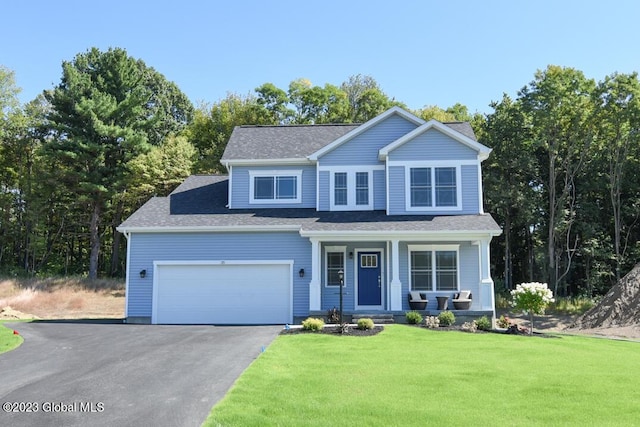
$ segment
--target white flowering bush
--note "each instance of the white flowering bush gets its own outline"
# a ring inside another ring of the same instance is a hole
[[[544,314],[546,308],[548,304],[554,301],[553,294],[546,284],[547,283],[531,282],[527,283],[518,284],[515,289],[511,291],[511,304],[514,309],[529,315],[531,324],[530,333],[533,331],[533,314]]]

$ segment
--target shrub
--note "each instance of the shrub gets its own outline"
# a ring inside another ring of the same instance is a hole
[[[374,323],[372,319],[368,318],[359,318],[357,322],[357,328],[363,330],[370,330],[374,328]]]
[[[313,331],[319,331],[323,329],[325,323],[322,319],[309,317],[302,322],[302,325],[304,330]]]
[[[461,326],[461,330],[466,332],[470,332],[475,333],[478,328],[478,325],[476,321],[474,320],[470,321],[472,322],[466,322]]]
[[[455,315],[450,311],[442,311],[438,316],[439,321],[441,326],[450,326],[454,324],[455,322]]]
[[[487,316],[482,316],[482,317],[476,320],[477,329],[485,331],[490,331],[492,327],[491,322]]]
[[[423,321],[423,317],[422,316],[419,312],[415,311],[408,311],[410,312],[406,312],[405,316],[406,316],[407,323],[412,324],[419,324]]]
[[[434,316],[427,316],[425,319],[425,326],[428,328],[438,328],[440,324],[438,317]]]
[[[498,327],[506,329],[507,327],[508,329],[511,324],[509,317],[502,315],[501,315],[497,322],[496,322]]]
[[[546,306],[554,301],[552,291],[549,290],[546,283],[532,282],[530,283],[524,283],[516,285],[516,289],[511,291],[512,301],[511,303],[514,308],[526,314],[529,314],[531,327],[529,332],[533,333],[533,314],[544,314]]]

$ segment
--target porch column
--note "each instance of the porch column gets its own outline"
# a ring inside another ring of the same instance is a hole
[[[495,315],[494,284],[490,274],[490,245],[491,238],[488,239],[483,239],[478,242],[479,251],[480,273],[480,297],[481,309],[486,310],[493,310]]]
[[[320,260],[320,240],[313,238],[309,238],[312,246],[311,251],[311,277],[309,293],[309,310],[316,311],[321,310],[321,305]]]
[[[399,258],[399,239],[394,239],[390,241],[392,245],[391,251],[392,277],[390,287],[390,310],[395,311],[402,311],[402,299],[401,284],[399,276],[400,263]]]

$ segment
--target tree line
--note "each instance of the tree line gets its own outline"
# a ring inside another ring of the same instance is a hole
[[[121,277],[124,273],[126,243],[114,228],[152,196],[165,196],[190,173],[227,173],[219,161],[234,126],[248,124],[363,123],[395,105],[410,109],[384,92],[372,76],[353,75],[339,85],[317,86],[304,79],[294,80],[284,89],[267,82],[246,95],[230,94],[214,103],[194,107],[180,89],[156,70],[118,48],[103,51],[93,48],[63,62],[60,82],[27,104],[20,105],[14,72],[0,65],[0,274],[83,274]],[[513,99],[506,95],[491,104],[490,114],[471,113],[460,103],[445,109],[431,105],[411,112],[427,120],[470,121],[480,141],[494,150],[483,166],[485,207],[504,229],[492,244],[492,266],[497,289],[511,289],[520,281],[547,281],[557,295],[596,294],[604,292],[634,265],[638,256],[640,186],[639,177],[640,84],[637,74],[612,74],[597,82],[574,68],[551,66],[537,72]]]

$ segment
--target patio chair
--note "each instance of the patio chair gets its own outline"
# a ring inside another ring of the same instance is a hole
[[[465,290],[454,294],[452,301],[455,309],[458,310],[467,310],[470,308],[472,301],[472,295],[471,291]]]
[[[412,310],[425,310],[428,300],[425,292],[410,291],[408,295],[409,305]]]

